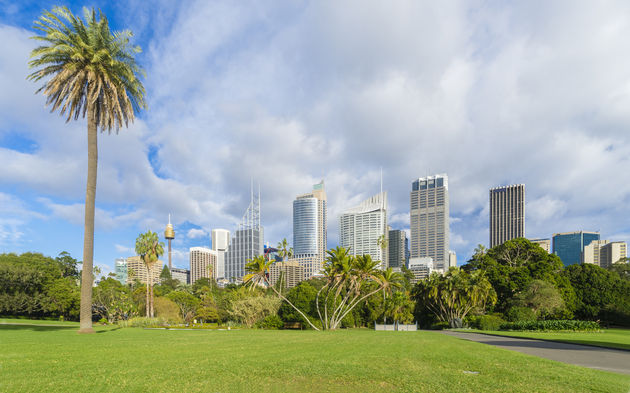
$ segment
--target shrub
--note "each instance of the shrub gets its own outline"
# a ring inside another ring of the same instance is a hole
[[[256,327],[258,328],[270,330],[277,330],[283,328],[284,324],[282,320],[279,316],[274,314],[275,315],[269,315],[262,320],[256,323]]]
[[[440,321],[440,322],[433,323],[430,327],[431,330],[440,330],[449,329],[450,327],[450,326],[449,322],[444,321]]]
[[[119,326],[124,327],[148,327],[163,326],[167,323],[164,319],[160,318],[135,317],[134,317],[127,320],[123,320],[118,322]]]
[[[478,319],[475,327],[482,330],[498,330],[505,321],[504,319],[498,316],[494,315],[481,315]]]
[[[513,322],[529,321],[533,321],[537,319],[534,311],[527,307],[515,306],[509,309],[506,315],[508,321]]]
[[[541,321],[531,321],[511,322],[505,323],[500,326],[500,330],[525,331],[598,331],[600,328],[599,323],[591,321],[569,320],[545,320]]]
[[[154,299],[155,305],[154,303],[155,312],[156,316],[170,323],[181,323],[182,319],[179,314],[180,314],[180,310],[177,304],[168,298],[164,297],[157,297]]]

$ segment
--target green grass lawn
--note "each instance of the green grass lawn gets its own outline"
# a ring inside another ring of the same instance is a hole
[[[6,318],[0,318],[0,324],[15,324],[38,325],[47,325],[60,326],[58,325],[65,326],[79,326],[79,322],[68,321],[50,320],[32,320],[28,319]]]
[[[630,329],[605,329],[599,332],[531,332],[509,331],[493,331],[471,330],[460,330],[463,332],[471,332],[516,337],[521,337],[538,339],[589,345],[630,350]]]
[[[630,377],[569,365],[446,336],[436,332],[376,332],[369,330],[350,330],[333,332],[236,330],[230,331],[203,330],[199,331],[96,328],[97,334],[78,335],[75,327],[0,325],[0,392],[97,392],[101,391],[164,392],[450,392],[629,392]]]

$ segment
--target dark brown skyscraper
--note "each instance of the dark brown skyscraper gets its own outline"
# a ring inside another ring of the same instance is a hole
[[[490,248],[501,244],[508,240],[525,236],[525,184],[518,184],[493,188],[489,190],[490,210]]]

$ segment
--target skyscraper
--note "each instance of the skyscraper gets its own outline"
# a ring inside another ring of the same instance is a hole
[[[137,280],[141,283],[147,284],[149,277],[149,273],[146,265],[139,255],[125,258],[127,267],[127,284],[132,283]],[[158,284],[160,281],[160,275],[162,271],[163,262],[160,259],[151,265],[151,280],[153,284]]]
[[[261,226],[260,215],[260,190],[256,199],[254,197],[252,188],[250,204],[243,217],[238,229],[235,231],[226,254],[225,265],[225,278],[233,282],[242,280],[245,275],[245,266],[248,260],[264,253],[263,227]]]
[[[127,262],[125,258],[117,258],[115,261],[115,270],[116,280],[117,280],[123,284],[123,285],[126,284],[127,278]]]
[[[216,251],[217,255],[217,267],[215,276],[217,279],[225,277],[225,264],[226,254],[229,247],[230,233],[227,229],[213,229],[211,234],[212,246],[212,250]]]
[[[388,249],[388,267],[393,267],[399,268],[406,265],[406,246],[407,236],[405,231],[401,230],[389,230]]]
[[[421,178],[412,183],[412,190],[410,194],[410,250],[411,258],[432,257],[435,269],[445,269],[449,262],[449,252],[450,248],[448,178],[446,174],[440,174]]]
[[[508,240],[525,236],[525,184],[518,184],[493,188],[489,190],[490,210],[490,246],[491,248],[501,244]]]
[[[386,269],[388,265],[388,255],[387,248],[382,247],[382,239],[387,244],[388,237],[387,222],[387,192],[382,192],[364,201],[359,205],[347,210],[340,216],[339,227],[340,245],[349,250],[351,255],[370,255],[374,261],[381,261],[380,268]]]
[[[322,269],[322,265],[326,255],[327,239],[327,201],[323,179],[320,183],[314,185],[312,192],[297,196],[293,203],[293,241],[294,257],[305,269],[304,273],[307,278],[320,273]]]
[[[217,256],[215,251],[205,247],[191,247],[189,256],[190,264],[190,284],[194,284],[198,279],[203,278],[211,279],[215,277],[214,273],[216,270]]]
[[[575,231],[576,232],[557,233],[553,235],[552,239],[553,253],[560,257],[565,266],[581,263],[585,246],[588,246],[592,241],[601,239],[599,232]]]

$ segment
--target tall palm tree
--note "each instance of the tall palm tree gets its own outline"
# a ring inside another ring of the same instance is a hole
[[[291,258],[293,255],[293,248],[289,246],[289,244],[286,238],[284,238],[279,242],[277,246],[279,256],[281,257],[283,262],[287,259],[285,258]]]
[[[146,232],[148,233],[140,234],[136,240],[135,251],[145,264],[147,271],[146,304],[146,316],[151,318],[154,316],[153,303],[153,266],[164,252],[164,243],[160,242],[157,233],[150,231]]]
[[[273,262],[262,256],[257,256],[252,259],[246,264],[245,269],[249,273],[244,278],[244,283],[249,284],[253,287],[263,284],[270,288],[284,301],[297,311],[310,326],[315,330],[319,330],[310,320],[306,315],[284,296],[273,286],[270,283],[268,279],[268,274],[269,268]]]
[[[139,47],[130,45],[131,31],[110,32],[107,18],[99,11],[84,9],[84,20],[72,14],[67,7],[56,7],[51,11],[44,11],[33,27],[41,34],[33,37],[43,44],[32,51],[29,66],[38,69],[27,77],[34,81],[46,80],[44,85],[37,90],[47,97],[46,104],[51,106],[51,111],[59,110],[61,115],[67,114],[66,122],[87,116],[88,164],[85,209],[84,240],[80,317],[80,333],[92,333],[92,302],[95,193],[97,174],[97,129],[110,131],[134,121],[135,112],[146,107],[144,100],[145,89],[137,76],[144,73],[135,62],[134,55],[141,51]]]

